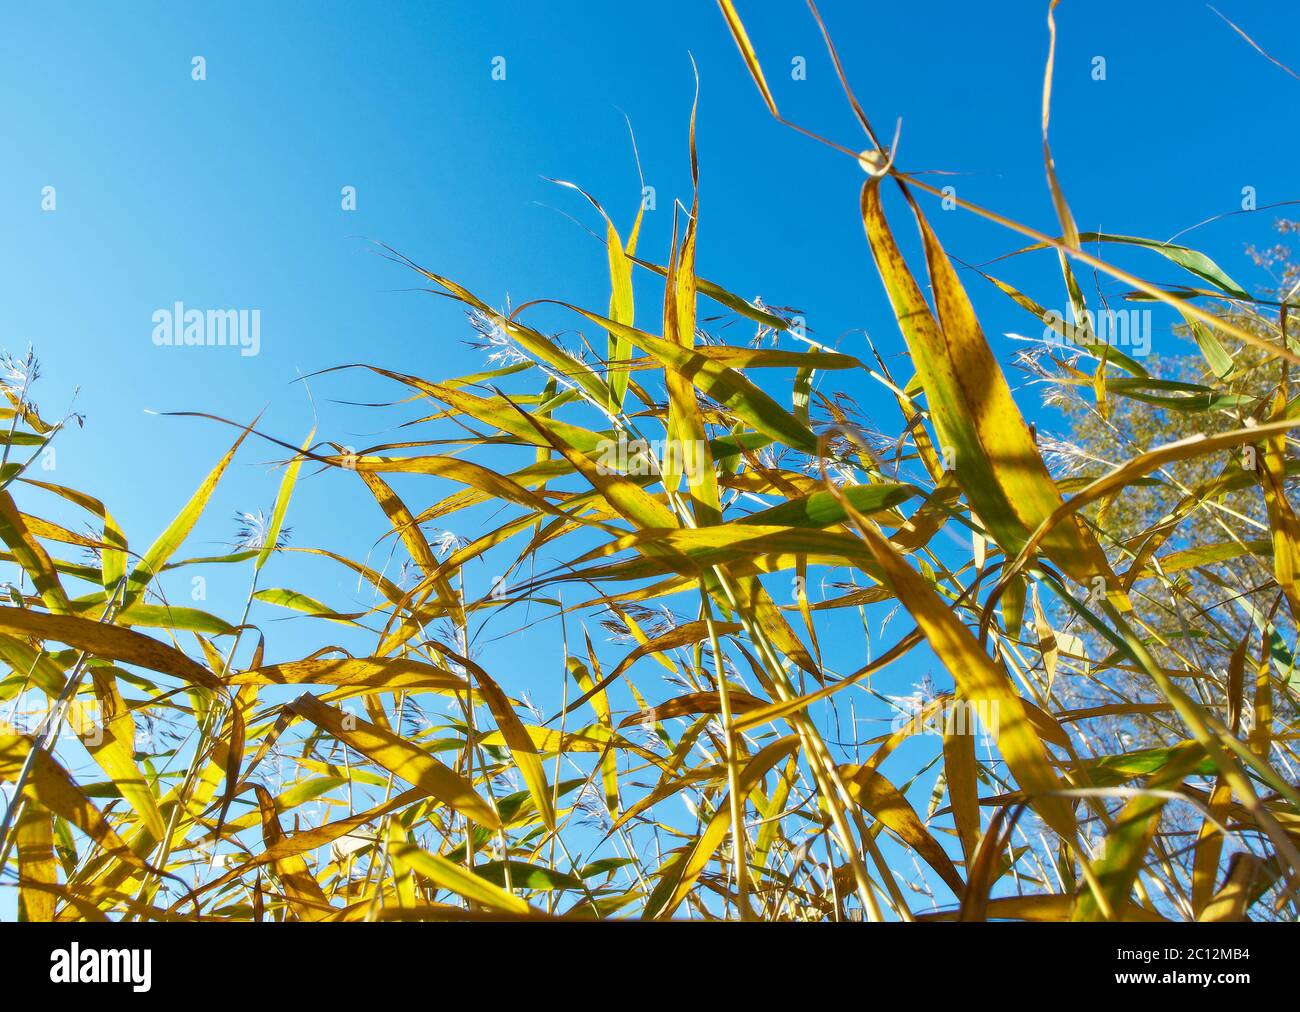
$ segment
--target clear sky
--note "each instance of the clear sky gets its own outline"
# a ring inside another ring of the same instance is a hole
[[[903,348],[856,216],[859,167],[771,121],[712,2],[312,3],[64,3],[0,7],[0,242],[0,346],[19,353],[33,343],[44,367],[35,398],[49,417],[75,400],[87,424],[59,441],[55,480],[105,498],[138,551],[163,527],[229,444],[230,431],[205,420],[160,417],[147,411],[196,410],[247,420],[266,406],[265,429],[296,442],[311,424],[311,410],[297,374],[361,360],[439,380],[483,367],[457,306],[413,291],[416,275],[375,255],[374,239],[462,282],[494,304],[553,296],[601,310],[609,298],[603,248],[567,216],[597,225],[581,197],[542,178],[571,179],[601,199],[625,230],[640,192],[624,113],[630,118],[657,210],[646,217],[640,253],[665,260],[674,199],[690,200],[686,132],[698,64],[701,183],[698,272],[743,295],[801,309],[818,338],[864,355],[861,327],[890,355]],[[1290,109],[1299,86],[1197,0],[1067,0],[1060,7],[1052,141],[1060,176],[1081,228],[1166,239],[1208,218],[1240,210],[1243,187],[1253,187],[1261,210],[1216,221],[1183,236],[1251,289],[1269,280],[1245,258],[1245,243],[1272,244],[1273,203],[1300,199]],[[1043,0],[909,4],[825,0],[822,8],[859,95],[881,133],[903,120],[898,162],[907,170],[947,170],[960,195],[1051,232],[1055,227],[1041,160],[1040,101],[1047,35]],[[786,115],[853,148],[864,147],[803,4],[752,1],[738,4]],[[352,475],[306,473],[290,519],[294,540],[362,557],[384,530],[383,517]],[[179,301],[188,307],[261,310],[260,353],[154,346],[152,314]],[[415,416],[412,407],[362,411],[332,403],[404,396],[356,373],[313,380],[323,436],[358,446],[393,438],[391,425]],[[244,452],[184,554],[213,554],[233,536],[232,512],[271,507],[277,452],[260,444]],[[1294,4],[1222,0],[1216,6],[1282,61],[1300,68],[1300,10]],[[1022,245],[1012,234],[936,205],[930,217],[950,253],[977,264]],[[485,659],[512,692],[543,678],[558,685],[558,663],[538,671],[555,629],[493,645]],[[999,357],[1015,349],[1005,332],[1037,332],[1031,320],[974,275],[967,282]],[[339,570],[277,560],[268,584],[296,585],[344,609],[356,588]],[[1002,271],[1049,307],[1064,303],[1054,258],[1039,253]],[[267,660],[320,638],[301,621],[275,625]],[[229,615],[248,577],[213,572],[208,606]],[[1151,253],[1108,253],[1159,282],[1186,280]],[[878,687],[903,694],[924,671],[893,670]],[[1158,316],[1156,352],[1190,354]],[[653,279],[640,279],[641,307],[655,307]],[[425,505],[444,491],[429,481],[413,497]],[[356,210],[342,209],[342,188],[355,186]],[[806,58],[806,80],[791,79],[794,58]],[[43,188],[54,187],[56,210],[43,210]],[[494,57],[505,57],[505,80],[493,80]],[[912,228],[899,216],[895,227],[911,247]],[[1092,79],[1096,56],[1105,57],[1105,80]]]

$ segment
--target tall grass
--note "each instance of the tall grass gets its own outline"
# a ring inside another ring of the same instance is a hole
[[[1196,435],[1065,475],[1049,466],[924,209],[942,191],[900,169],[863,114],[830,47],[869,147],[828,142],[866,170],[858,205],[867,243],[916,373],[895,376],[870,346],[857,357],[820,345],[790,314],[742,299],[695,273],[697,204],[681,215],[663,264],[641,258],[638,217],[625,234],[604,214],[611,300],[597,309],[538,299],[502,313],[450,278],[391,255],[471,313],[493,368],[450,380],[355,364],[328,371],[333,383],[363,369],[392,384],[412,407],[401,441],[355,452],[328,440],[285,441],[251,424],[149,547],[131,544],[100,499],[34,477],[33,460],[68,424],[43,421],[29,397],[34,363],[11,363],[0,508],[0,535],[21,575],[0,611],[1,700],[11,716],[34,697],[47,701],[42,723],[0,734],[0,775],[9,787],[0,856],[28,920],[571,918],[1210,920],[1295,916],[1300,810],[1293,769],[1295,620],[1300,603],[1300,529],[1289,498],[1296,405],[1288,370],[1300,357],[1283,308],[1253,299],[1203,254],[1163,243],[1078,233],[1044,147],[1061,234],[1052,236],[966,202],[961,205],[1059,258],[1066,299],[1083,314],[1079,262],[1183,313],[1216,382],[1165,381],[1089,330],[1076,331],[1000,279],[989,281],[1070,345],[1038,349],[1036,369],[1088,392],[1102,418],[1118,403],[1132,416],[1175,412]],[[354,472],[356,493],[374,498],[409,564],[402,579],[326,548],[282,544],[302,467]],[[283,447],[283,479],[271,513],[249,517],[244,546],[214,559],[179,556],[237,451],[258,440]],[[290,552],[325,560],[374,590],[365,612],[336,612],[313,588],[266,587],[264,567]],[[165,600],[163,574],[216,564],[247,567],[250,587],[240,615],[225,617]],[[565,651],[527,673],[486,671],[472,648],[487,627],[525,632],[539,621],[563,628]],[[269,658],[253,604],[306,613],[322,631],[317,649],[300,659]],[[913,660],[945,670],[953,691],[922,693],[909,710],[872,688],[873,676]],[[1084,244],[1135,244],[1187,273],[1176,289],[1143,280],[1082,249]],[[784,122],[738,14],[726,0],[720,8],[764,102]],[[1128,501],[1157,488],[1177,505],[1134,530],[1110,526]],[[92,533],[82,534],[18,505],[50,494],[87,515]],[[903,423],[888,435],[869,429],[854,407],[867,394],[893,402]],[[859,629],[871,662],[841,671],[824,658],[849,629]],[[138,748],[138,724],[162,714],[178,737],[164,747]],[[633,273],[663,278],[662,304],[634,306]],[[543,312],[568,316],[581,337],[556,338],[534,323]],[[754,327],[754,341],[723,344],[717,316]],[[557,712],[537,711],[521,688],[548,680]],[[484,589],[466,575],[480,558],[501,576]],[[894,236],[915,227],[922,256],[909,261]],[[890,729],[864,736],[858,710]],[[1076,706],[1083,685],[1106,702]],[[335,628],[370,651],[343,650]],[[882,191],[902,197],[891,220]],[[1217,600],[1190,590],[1218,582]]]

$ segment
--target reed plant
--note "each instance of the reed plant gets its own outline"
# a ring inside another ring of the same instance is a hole
[[[639,246],[640,214],[623,230],[588,196],[607,251],[610,301],[594,308],[539,298],[501,310],[448,276],[387,251],[434,292],[463,304],[489,359],[485,371],[450,379],[354,363],[325,370],[316,385],[378,376],[408,412],[398,440],[356,450],[314,432],[299,440],[239,422],[229,450],[153,542],[129,542],[103,500],[39,478],[32,462],[75,420],[45,421],[31,400],[35,360],[8,362],[0,531],[15,576],[0,612],[0,706],[43,704],[41,721],[0,734],[0,775],[7,787],[0,862],[27,920],[361,920],[611,918],[778,920],[1222,920],[1295,917],[1300,866],[1293,671],[1300,598],[1300,526],[1293,508],[1296,343],[1286,301],[1257,299],[1197,250],[1123,235],[1080,234],[1057,182],[1043,120],[1046,171],[1059,221],[1046,232],[953,196],[897,164],[894,140],[867,121],[823,24],[829,57],[864,136],[858,144],[816,137],[861,167],[862,275],[877,274],[910,356],[900,373],[866,341],[855,355],[825,345],[792,313],[742,298],[697,274],[698,198],[680,207],[671,247],[652,258]],[[1028,421],[1039,387],[1013,389],[971,305],[967,283],[993,284],[1045,338],[1025,360],[1035,377],[1076,393],[1099,427],[1122,425],[1122,456],[1064,458]],[[284,538],[303,468],[339,470],[382,510],[400,570]],[[1197,380],[1161,378],[1100,331],[1080,278],[1086,270],[1178,312],[1206,365]],[[1006,229],[1012,252],[1058,260],[1070,323],[1000,278],[958,269],[926,212],[938,198]],[[242,545],[218,557],[181,554],[233,459],[253,444],[277,446],[283,473],[272,510],[245,516]],[[215,565],[244,567],[250,579],[243,606],[224,616],[167,599],[167,575]],[[312,559],[364,584],[374,604],[338,611],[317,587],[271,587],[266,573],[289,555]],[[563,650],[522,670],[495,670],[476,645],[543,625],[563,631]],[[719,8],[776,130],[787,128],[759,56],[730,0]],[[303,614],[318,637],[311,652],[286,659],[253,614]],[[1175,287],[1141,278],[1089,250],[1136,248],[1184,276]],[[872,684],[894,670],[938,672],[912,699],[891,698]],[[89,534],[40,516],[49,497],[85,515]],[[633,277],[658,278],[662,299],[635,304]],[[883,433],[858,405],[887,403],[896,429]],[[139,726],[161,719],[175,735],[144,748]],[[850,639],[868,662],[844,668]],[[693,114],[688,152],[698,184]]]

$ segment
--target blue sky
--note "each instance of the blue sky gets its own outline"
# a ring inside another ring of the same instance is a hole
[[[230,430],[202,420],[160,417],[147,411],[203,410],[246,421],[265,407],[264,428],[297,442],[313,419],[297,374],[360,360],[439,380],[483,367],[460,310],[415,291],[416,276],[377,255],[373,239],[457,279],[494,304],[553,296],[600,310],[609,298],[603,248],[566,215],[598,225],[579,196],[542,178],[572,179],[599,198],[625,230],[640,194],[624,113],[630,118],[657,210],[646,217],[640,253],[664,262],[675,198],[690,200],[686,132],[698,64],[701,195],[698,272],[743,295],[801,309],[818,338],[862,356],[861,327],[890,355],[903,349],[856,216],[860,168],[770,120],[712,3],[299,3],[6,5],[0,42],[1,230],[8,253],[0,277],[0,346],[19,353],[33,343],[45,371],[35,397],[46,415],[57,416],[73,395],[87,425],[59,441],[55,480],[103,497],[138,551],[166,524],[230,442]],[[1165,239],[1207,218],[1239,210],[1244,186],[1254,187],[1259,205],[1299,199],[1287,110],[1296,84],[1195,0],[1065,2],[1060,8],[1052,141],[1059,173],[1080,227]],[[822,8],[865,109],[883,134],[902,117],[901,166],[947,171],[961,196],[1052,232],[1038,131],[1047,6],[1037,0],[909,5],[825,1]],[[854,148],[864,147],[808,14],[800,3],[739,4],[785,115]],[[385,529],[378,509],[350,474],[305,477],[290,517],[295,540],[362,557]],[[158,348],[151,342],[152,313],[182,300],[189,307],[260,309],[261,351],[253,358],[222,348]],[[357,411],[330,400],[377,401],[403,395],[354,373],[313,380],[322,436],[358,446],[387,439],[413,408]],[[232,537],[232,512],[269,507],[275,495],[274,450],[254,445],[243,453],[184,554],[211,554]],[[1272,244],[1274,210],[1216,221],[1183,237],[1251,288],[1268,281],[1243,255],[1245,243]],[[558,678],[558,664],[539,670],[559,634],[553,627],[492,646],[485,659],[511,689]],[[1284,62],[1300,66],[1293,6],[1222,0],[1218,7]],[[979,263],[1023,243],[970,215],[935,211],[930,216],[950,254]],[[975,276],[967,282],[998,355],[1011,355],[1006,331],[1036,332],[1029,319]],[[343,608],[356,588],[339,570],[278,560],[267,584],[299,585]],[[1037,254],[1001,272],[1047,306],[1064,304],[1054,257]],[[208,606],[227,615],[241,599],[247,573],[211,573]],[[288,654],[321,635],[301,622],[277,624],[267,651]],[[1181,281],[1173,267],[1148,253],[1110,254],[1158,281]],[[878,685],[901,694],[924,672],[908,665]],[[1158,316],[1157,352],[1188,353]],[[640,307],[656,306],[654,279],[639,279]],[[423,506],[445,491],[432,481],[413,494]],[[807,80],[791,80],[791,59],[806,57]],[[341,209],[342,187],[356,187],[356,211]],[[42,211],[42,188],[53,186],[58,209]],[[1106,58],[1106,80],[1092,80],[1093,57]],[[206,60],[206,80],[191,79],[193,57]],[[505,57],[506,80],[492,80],[492,60]],[[861,663],[861,646],[844,647],[844,664]],[[912,228],[899,216],[895,230],[911,244]]]

